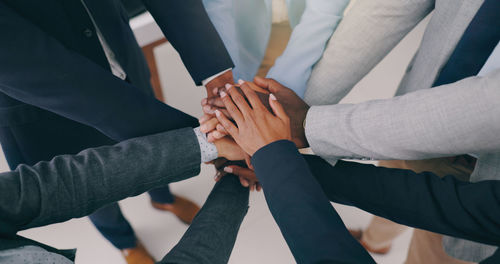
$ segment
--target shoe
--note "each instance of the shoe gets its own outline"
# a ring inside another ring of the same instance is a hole
[[[164,211],[168,211],[174,214],[183,222],[187,224],[191,224],[194,218],[200,209],[200,207],[193,202],[185,198],[178,196],[174,196],[175,200],[172,204],[164,204],[151,201],[153,208]]]
[[[350,234],[369,252],[371,253],[383,255],[387,254],[390,250],[391,249],[391,245],[379,249],[375,249],[371,247],[365,242],[362,240],[363,232],[362,230],[353,230],[349,229]]]
[[[136,247],[134,248],[125,249],[121,250],[121,252],[126,261],[127,264],[154,264],[155,262],[153,258],[141,243],[138,240]]]

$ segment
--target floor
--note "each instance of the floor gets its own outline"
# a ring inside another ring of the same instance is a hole
[[[230,262],[235,264],[256,263],[271,264],[294,263],[294,260],[269,212],[262,193],[252,193],[250,203],[251,207],[242,225]],[[104,240],[85,217],[54,225],[21,232],[26,236],[59,248],[78,248],[76,263],[124,263],[120,253]],[[176,244],[187,227],[169,213],[160,212],[151,208],[147,194],[121,201],[120,203],[125,215],[130,221],[138,236],[158,260]],[[421,38],[426,21],[420,25],[383,61],[365,78],[360,82],[344,101],[353,103],[373,99],[387,98],[393,95],[408,62],[414,53]],[[193,115],[200,116],[199,103],[204,93],[203,88],[194,86],[175,51],[168,44],[157,49],[156,54],[162,83],[168,103]],[[202,205],[213,185],[214,168],[203,165],[202,172],[198,177],[171,185],[173,192],[191,199]],[[412,231],[408,230],[396,240],[390,253],[385,256],[373,256],[378,263],[403,263],[407,250]],[[353,208],[335,205],[348,227],[361,228],[368,224],[371,215]],[[7,170],[5,159],[0,159],[0,169]]]

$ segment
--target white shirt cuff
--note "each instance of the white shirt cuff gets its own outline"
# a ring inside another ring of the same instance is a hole
[[[199,127],[193,129],[195,133],[199,143],[201,156],[201,162],[209,162],[218,158],[218,152],[216,147],[215,144],[208,142],[207,138],[205,134],[201,132]]]
[[[214,79],[227,72],[228,71],[232,70],[232,68],[229,68],[212,76],[202,81],[202,85],[204,86]]]

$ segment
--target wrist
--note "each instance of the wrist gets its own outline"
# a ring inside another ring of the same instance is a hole
[[[205,86],[207,90],[207,95],[210,97],[214,95],[213,93],[213,89],[216,88],[224,87],[226,83],[233,84],[234,84],[234,80],[232,70],[230,69],[220,74],[205,84]]]

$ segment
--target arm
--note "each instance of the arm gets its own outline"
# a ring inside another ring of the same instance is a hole
[[[372,258],[348,232],[341,219],[332,206],[311,173],[305,161],[298,152],[294,144],[289,141],[277,141],[262,148],[254,154],[252,161],[257,177],[261,183],[270,210],[294,256],[298,263],[374,263]]]
[[[452,84],[424,90],[385,100],[377,100],[351,105],[314,106],[310,108],[307,114],[305,131],[307,139],[315,154],[324,158],[353,157],[369,157],[375,159],[405,159],[412,160],[472,153],[478,154],[498,151],[500,147],[500,123],[497,118],[500,114],[500,91],[497,86],[500,81],[500,69],[482,77],[471,77]]]
[[[195,218],[189,228],[178,243],[165,257],[160,263],[180,263],[184,264],[193,263],[203,263],[210,264],[227,263],[231,254],[241,223],[248,210],[248,205],[249,193],[248,188],[243,188],[235,176],[225,177],[216,184],[204,205]]]
[[[186,0],[180,1],[166,0],[142,0],[147,8],[155,19],[165,36],[179,53],[186,67],[197,85],[201,84],[203,80],[234,66],[228,53],[223,43],[208,16],[201,0]]]
[[[141,138],[132,139],[115,145],[85,150],[74,156],[67,155],[59,156],[48,162],[40,162],[33,166],[20,165],[16,170],[2,173],[0,177],[0,192],[3,198],[0,208],[0,220],[3,224],[0,231],[14,233],[20,230],[60,222],[87,215],[107,204],[132,196],[138,195],[148,190],[192,177],[198,174],[200,169],[200,150],[197,139],[192,129],[187,128]]]
[[[69,49],[25,19],[4,4],[0,1],[0,27],[3,35],[10,37],[0,40],[0,90],[13,98],[96,128],[113,139],[118,141],[144,135],[190,126],[197,126],[197,120],[160,102],[124,81],[120,80],[104,69],[86,58]]]
[[[267,77],[274,79],[286,86],[290,88],[301,97],[304,97],[307,82],[311,74],[312,68],[321,57],[327,43],[341,19],[345,8],[346,8],[350,0],[311,0],[306,2],[306,8],[301,18],[300,22],[294,29],[290,39],[284,52],[276,61],[274,65],[270,70]]]
[[[312,73],[305,96],[306,102],[311,105],[336,104],[379,62],[392,50],[406,34],[434,8],[434,0],[360,0],[355,2],[336,30],[329,42],[322,58],[315,67]]]
[[[487,244],[500,245],[500,181],[484,181],[476,183],[462,182],[449,175],[442,179],[429,172],[417,173],[407,170],[383,168],[371,165],[339,161],[334,167],[318,157],[307,156],[306,159],[315,177],[331,201],[352,205],[376,215],[386,218],[404,225]]]

